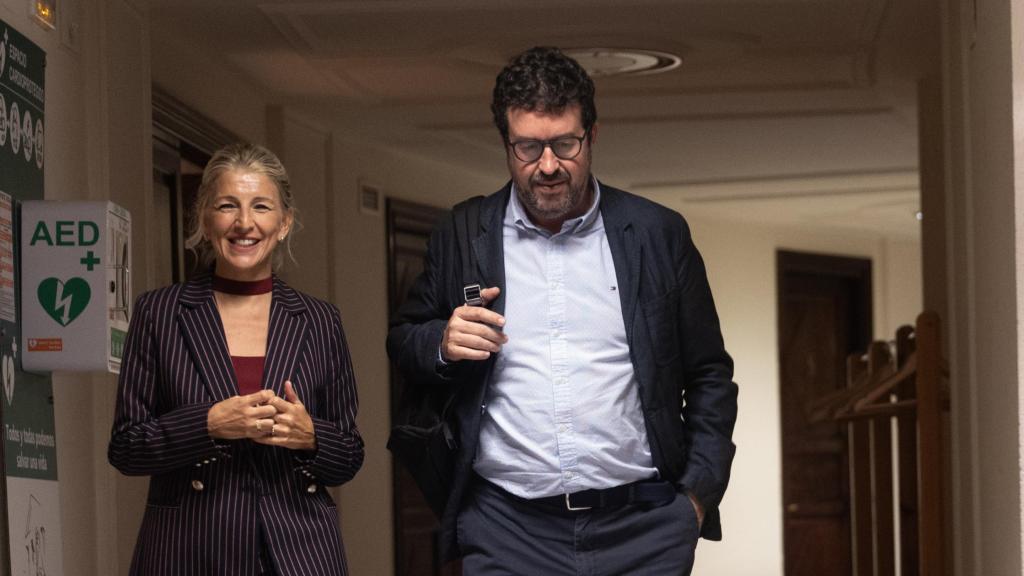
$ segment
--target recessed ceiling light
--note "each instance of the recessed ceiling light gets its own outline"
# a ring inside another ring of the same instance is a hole
[[[567,55],[573,58],[592,76],[644,75],[666,72],[677,67],[681,64],[681,58],[673,54],[640,49],[580,48],[564,50]]]

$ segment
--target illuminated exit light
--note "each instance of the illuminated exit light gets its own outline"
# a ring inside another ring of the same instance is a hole
[[[56,29],[57,15],[57,11],[56,6],[57,0],[30,0],[30,14],[38,23],[47,28],[52,29]]]

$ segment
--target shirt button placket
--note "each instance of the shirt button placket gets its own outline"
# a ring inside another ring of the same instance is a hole
[[[578,463],[572,431],[572,394],[568,378],[568,342],[566,332],[566,315],[567,297],[565,285],[565,238],[559,237],[551,239],[548,250],[547,266],[550,338],[551,371],[554,401],[554,417],[557,428],[556,432],[559,463],[563,473],[563,485],[568,487],[576,477],[575,470]]]

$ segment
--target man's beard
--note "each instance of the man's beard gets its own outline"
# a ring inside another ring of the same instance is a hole
[[[590,178],[584,178],[582,182],[573,181],[569,173],[561,169],[555,175],[548,177],[540,177],[532,178],[525,183],[516,182],[516,188],[519,199],[530,216],[543,221],[557,220],[563,218],[578,208],[586,194]],[[562,182],[568,189],[556,197],[548,196],[542,196],[536,193],[534,186],[541,185],[550,182]]]

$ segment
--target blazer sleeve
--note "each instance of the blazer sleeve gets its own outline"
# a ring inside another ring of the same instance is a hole
[[[317,448],[312,452],[296,452],[296,458],[304,473],[329,486],[339,485],[352,479],[362,465],[364,458],[364,444],[356,426],[358,400],[354,374],[349,350],[338,310],[330,305],[330,321],[327,335],[329,343],[328,352],[330,367],[324,393],[323,409],[311,415],[314,425]]]
[[[683,364],[684,397],[681,410],[690,448],[681,482],[706,507],[713,510],[720,502],[728,484],[735,447],[731,439],[737,415],[737,387],[733,380],[733,361],[725,349],[718,318],[708,281],[704,263],[692,240],[688,227],[684,223],[679,240],[676,267],[679,290],[678,318]]]
[[[207,413],[214,402],[208,402],[179,406],[164,410],[159,406],[160,392],[160,344],[175,346],[167,340],[175,336],[158,334],[156,311],[161,302],[160,294],[172,299],[167,293],[151,292],[137,298],[129,330],[118,385],[116,408],[111,440],[108,447],[108,461],[125,475],[154,475],[193,465],[197,462],[221,455],[222,451],[209,435],[207,425]]]

